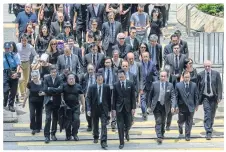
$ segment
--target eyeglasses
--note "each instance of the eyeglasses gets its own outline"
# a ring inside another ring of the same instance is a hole
[[[121,39],[126,39],[124,38],[118,38]]]
[[[98,51],[98,49],[93,49],[93,51]]]
[[[98,24],[91,24],[95,26],[96,25]]]
[[[52,43],[51,45],[56,45],[56,43]]]
[[[145,47],[140,47],[143,48],[147,48]]]
[[[113,20],[115,18],[109,18],[109,20]]]

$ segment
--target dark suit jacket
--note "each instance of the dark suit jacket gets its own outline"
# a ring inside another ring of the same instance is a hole
[[[90,29],[91,27],[91,19],[94,19],[95,17],[96,21],[97,19],[98,25],[97,29],[100,30],[102,29],[102,25],[105,21],[106,19],[106,15],[105,6],[103,4],[99,4],[98,12],[96,16],[95,11],[93,5],[94,4],[90,4],[87,8],[87,14],[86,25],[86,29]]]
[[[89,88],[86,100],[87,104],[87,111],[91,111],[91,114],[94,115],[95,115],[96,111],[98,107],[98,91],[97,84],[93,84],[95,85],[91,85]],[[110,89],[109,85],[105,84],[103,84],[102,97],[102,104],[104,112],[107,118],[109,112],[111,111],[111,96]]]
[[[181,48],[181,53],[186,55],[187,58],[189,55],[187,42],[183,40],[180,40],[180,48],[181,46],[180,50]]]
[[[211,85],[213,93],[216,99],[217,100],[215,101],[223,99],[222,98],[222,83],[220,75],[220,73],[214,70],[211,70]],[[202,104],[204,90],[205,88],[205,70],[203,71],[199,73],[198,72],[197,81],[199,82],[197,82],[199,90],[199,93],[200,97],[199,95],[200,104]]]
[[[82,87],[84,94],[88,91],[87,88],[88,90],[87,86],[88,88],[89,74],[88,73],[84,73],[81,77],[80,80],[80,84]]]
[[[87,54],[86,54],[84,58],[84,64],[83,62],[84,68],[84,72],[87,72],[87,67],[90,62],[91,64],[93,60],[92,56],[92,52]],[[97,59],[96,63],[97,61],[96,66],[96,72],[100,67],[101,69],[101,65],[103,58],[104,60],[104,55],[100,53],[97,53]]]
[[[165,61],[166,56],[171,53],[173,53],[173,51],[171,47],[172,47],[172,44],[171,43],[167,45],[164,47],[164,57],[163,57]]]
[[[165,104],[164,102],[166,114],[168,114],[170,111],[171,106],[175,101],[175,99],[174,88],[172,84],[168,82],[166,82],[165,87]],[[160,81],[155,81],[157,82],[153,82],[149,96],[148,100],[147,98],[147,103],[151,103],[149,104],[152,111],[156,108],[156,104],[157,104],[160,92]]]
[[[79,64],[78,56],[74,54],[71,54],[71,60],[72,68],[72,72],[75,74],[79,74],[80,72],[80,62]],[[63,73],[63,70],[66,69],[66,63],[65,58],[66,58],[64,54],[63,54],[59,56],[57,60],[57,68],[59,73]]]
[[[83,66],[83,63],[82,52],[81,48],[74,46],[73,47],[72,54],[77,55],[81,66]]]
[[[138,81],[137,76],[130,72],[128,72],[129,74],[129,81],[133,82],[133,83],[135,87],[136,93],[138,90]],[[117,76],[116,78],[116,82],[120,81],[119,80]],[[128,79],[127,78],[127,80],[128,80]]]
[[[53,37],[55,37],[59,35],[60,33],[60,25],[58,21],[54,22],[51,22],[50,31],[50,35]],[[61,33],[64,32],[64,27],[63,29],[64,23],[65,22],[62,22],[61,27]]]
[[[163,59],[162,54],[162,45],[158,44],[157,43],[155,47],[156,53],[156,67],[159,71],[161,69],[162,65],[162,57]],[[148,46],[149,53],[152,59],[152,54],[151,49],[152,47],[153,46],[149,45]]]
[[[133,82],[126,80],[126,88],[124,92],[121,87],[120,81],[114,84],[113,95],[113,101],[112,110],[116,110],[117,113],[122,111],[124,105],[127,112],[131,112],[132,109],[136,109],[135,92],[135,87],[133,83]]]
[[[51,96],[55,96],[53,98],[56,100],[52,101],[56,104],[60,105],[61,101],[61,95],[63,87],[63,83],[61,78],[60,76],[56,76],[54,83],[53,85],[53,83],[51,75],[48,75],[44,77],[44,87],[43,91],[47,94],[44,97],[44,104],[48,104],[50,100]]]
[[[134,37],[134,42],[132,46],[130,39],[130,36],[127,36],[125,39],[125,43],[131,45],[131,49],[132,47],[131,51],[133,52],[138,51],[139,47],[139,42],[136,37],[135,39]]]
[[[196,107],[199,105],[198,94],[198,89],[195,83],[194,83],[190,81],[189,84],[189,93],[186,92],[185,87],[184,81],[177,83],[175,89],[175,95],[176,99],[175,102],[174,102],[172,107],[177,108],[175,107],[179,107],[180,110],[180,104],[184,103],[188,108],[189,110],[189,112],[194,112]]]
[[[174,53],[170,53],[172,54],[168,54],[165,59],[165,65],[170,65],[171,69],[170,67],[170,73],[173,74],[174,74],[175,70],[175,67],[176,69],[174,62],[175,64]],[[185,56],[187,55],[181,54],[179,56],[179,73],[181,76],[184,66],[184,62],[187,57]]]
[[[115,69],[113,67],[112,70],[112,76],[113,74],[112,78],[113,80],[112,85],[117,82],[117,77],[118,79],[117,74],[117,73]],[[98,68],[98,73],[101,73],[104,79],[104,83],[106,83],[105,80],[106,82],[105,77],[105,68],[100,68],[99,70]]]
[[[105,22],[104,24],[103,22],[102,28],[102,32],[101,30],[102,36],[102,42],[103,50],[107,50],[110,42],[110,24],[109,22]],[[115,22],[115,37],[117,37],[117,34],[122,32],[122,26],[120,22],[116,21]],[[114,43],[115,44],[116,42],[116,38]]]
[[[124,59],[129,51],[130,53],[132,49],[131,45],[124,43],[124,45],[120,45],[118,42],[117,44],[113,46],[113,50],[115,50],[115,49],[119,51],[119,58],[120,58]]]
[[[144,83],[143,84],[141,89],[147,91],[149,91],[153,82],[158,80],[158,73],[156,67],[152,62],[153,61],[149,61],[148,64],[148,69],[147,73],[148,73],[146,77],[145,76],[145,69],[143,61],[141,63],[142,71],[142,75],[143,79],[144,79],[146,80],[140,83]]]

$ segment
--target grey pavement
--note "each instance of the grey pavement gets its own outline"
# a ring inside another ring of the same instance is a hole
[[[125,143],[125,150],[129,150],[136,149],[134,150],[147,149],[170,149],[174,150],[179,149],[193,149],[195,148],[200,149],[204,149],[215,150],[218,148],[223,148],[224,146],[222,140],[224,137],[224,133],[222,130],[224,127],[224,102],[221,102],[218,107],[216,115],[216,122],[214,126],[213,140],[207,142],[204,137],[205,137],[205,132],[203,126],[203,121],[204,115],[203,108],[204,107],[200,106],[198,111],[195,113],[194,118],[195,125],[193,127],[194,133],[192,134],[192,138],[190,142],[184,142],[184,140],[177,140],[178,134],[177,129],[176,120],[178,120],[177,115],[173,115],[173,124],[170,132],[165,132],[166,139],[164,140],[162,145],[157,145],[155,140],[156,136],[154,132],[154,119],[153,115],[148,115],[148,123],[150,122],[151,125],[141,125],[147,123],[142,120],[140,107],[136,111],[135,120],[138,125],[134,125],[130,131],[130,135],[131,141]],[[4,131],[3,135],[4,143],[4,150],[52,150],[56,149],[61,150],[101,150],[100,144],[92,144],[92,134],[86,132],[86,124],[83,122],[86,122],[85,115],[81,113],[80,117],[81,123],[84,124],[80,126],[79,133],[79,138],[82,140],[77,143],[73,141],[68,142],[64,142],[65,137],[64,132],[57,134],[57,136],[60,141],[52,142],[48,145],[44,144],[43,130],[38,134],[31,136],[31,131],[29,127],[29,108],[28,101],[25,108],[21,108],[21,104],[16,104],[16,113],[12,113],[4,110],[4,121],[8,118],[17,118],[18,123],[4,123]],[[194,48],[194,37],[189,37],[186,33],[186,29],[176,21],[176,5],[172,5],[168,24],[169,26],[167,31],[170,35],[177,29],[181,30],[182,34],[182,39],[187,40],[191,59],[195,57]],[[110,126],[108,126],[109,130],[108,141],[109,146],[108,149],[111,150],[118,150],[118,144],[119,144],[117,131],[114,133],[110,131]],[[4,28],[4,41],[17,40],[15,36],[15,28]],[[4,3],[4,24],[12,23],[15,18],[14,14],[8,14],[8,6]],[[169,38],[161,41],[166,46],[169,42]],[[43,112],[43,124],[45,120],[45,112]],[[204,68],[198,68],[198,71],[202,70]],[[20,127],[16,127],[17,124]],[[53,144],[57,144],[57,146]]]

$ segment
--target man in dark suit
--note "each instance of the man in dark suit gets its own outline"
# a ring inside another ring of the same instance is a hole
[[[84,72],[88,72],[86,70],[88,64],[91,63],[95,66],[95,71],[98,71],[99,67],[100,69],[102,65],[101,65],[103,58],[104,60],[104,55],[102,53],[98,53],[98,46],[95,44],[93,44],[91,51],[93,51],[85,55],[84,60],[84,65],[83,63],[84,67]]]
[[[87,131],[92,131],[92,121],[91,117],[87,115],[87,96],[88,90],[91,85],[96,84],[95,72],[95,68],[93,64],[88,64],[87,69],[87,73],[84,73],[81,78],[81,81],[80,82],[83,89],[83,91],[85,95],[86,106],[85,107],[86,114],[86,118],[88,125]]]
[[[44,77],[44,89],[43,89],[45,93],[44,102],[46,114],[45,127],[44,129],[45,143],[49,143],[50,139],[50,126],[52,121],[51,138],[54,141],[58,140],[57,139],[55,135],[57,130],[58,115],[58,111],[60,107],[61,101],[61,95],[62,91],[63,83],[60,76],[57,75],[57,70],[55,66],[52,66],[50,69],[50,75]],[[51,114],[52,116],[54,118],[51,118]]]
[[[117,36],[117,44],[113,46],[113,50],[119,50],[119,57],[123,59],[126,57],[127,53],[131,51],[132,49],[131,45],[130,44],[126,44],[125,41],[125,34],[123,33],[119,33]]]
[[[118,34],[119,33],[123,32],[122,30],[122,26],[120,22],[114,20],[115,18],[115,14],[112,12],[111,11],[108,15],[109,22],[107,22],[103,23],[102,28],[102,32],[101,30],[102,36],[102,43],[103,49],[106,53],[106,56],[108,56],[112,57],[112,53],[113,49],[112,47],[117,43],[116,38]]]
[[[161,71],[160,74],[160,81],[153,82],[153,85],[151,86],[149,98],[147,100],[148,103],[150,103],[150,107],[149,112],[153,111],[155,119],[156,124],[155,127],[156,134],[158,139],[157,140],[158,144],[161,144],[164,137],[165,129],[165,123],[167,114],[170,112],[171,104],[176,101],[174,101],[175,99],[174,88],[172,84],[167,81],[167,72],[165,71]]]
[[[87,4],[75,4],[74,11],[75,15],[74,13],[74,23],[73,28],[77,30],[76,31],[77,40],[80,48],[82,45],[82,37],[85,43],[86,41],[86,36],[85,38],[86,32],[86,25],[87,9]]]
[[[163,57],[165,61],[166,56],[171,53],[173,53],[172,45],[175,44],[179,44],[179,40],[177,35],[176,34],[172,34],[170,37],[171,40],[169,44],[164,47],[164,52],[163,50],[164,54],[164,57]]]
[[[158,37],[158,36],[154,34],[150,36],[149,40],[150,44],[148,44],[148,48],[152,61],[156,66],[156,67],[159,72],[162,66],[162,45],[157,43]]]
[[[207,140],[211,140],[213,129],[213,125],[217,107],[218,107],[218,103],[220,103],[222,99],[222,83],[220,75],[220,73],[216,71],[211,69],[212,64],[211,61],[208,60],[204,62],[204,64],[205,70],[199,73],[197,77],[198,81],[199,93],[200,96],[199,97],[200,104],[203,104],[204,112],[204,127],[206,131],[206,138]]]
[[[165,59],[165,65],[170,65],[171,69],[170,67],[170,73],[173,75],[177,77],[177,82],[181,81],[180,80],[180,77],[182,73],[184,66],[184,62],[186,58],[186,55],[180,53],[180,49],[179,44],[173,44],[172,47],[173,53],[168,54]]]
[[[140,102],[142,113],[143,118],[146,122],[147,118],[147,99],[150,92],[150,88],[151,88],[153,82],[158,80],[158,72],[154,63],[150,60],[149,55],[150,57],[149,52],[143,52],[142,55],[142,59],[141,63],[142,71],[143,71],[142,73],[143,81],[141,82],[142,84],[140,99]]]
[[[86,26],[86,28],[87,32],[90,28],[91,30],[91,19],[95,19],[93,18],[97,19],[98,24],[97,29],[100,30],[102,29],[102,25],[105,21],[106,19],[106,15],[105,6],[102,4],[90,4],[87,8]]]
[[[176,34],[178,37],[179,42],[178,42],[180,45],[181,49],[181,53],[186,55],[187,58],[189,56],[188,52],[189,54],[188,50],[188,46],[186,41],[181,39],[181,31],[179,30],[177,30],[173,33]]]
[[[164,69],[167,73],[167,76],[168,80],[167,81],[173,84],[174,89],[177,82],[177,77],[171,74],[170,71],[170,65],[166,65],[164,68]],[[169,112],[167,116],[166,127],[166,131],[170,131],[171,121],[172,121],[173,113]],[[170,108],[171,110],[171,107]]]
[[[190,136],[191,132],[193,119],[195,109],[197,112],[199,103],[198,96],[198,89],[195,83],[190,81],[190,73],[188,72],[184,72],[183,74],[184,80],[176,84],[175,91],[175,95],[176,99],[172,106],[171,112],[174,112],[179,110],[178,118],[179,136],[181,138],[183,134],[183,125],[185,122],[185,140],[188,141],[190,140]]]
[[[69,69],[69,71],[73,72],[75,74],[79,74],[80,72],[80,63],[78,59],[78,56],[74,54],[72,54],[71,49],[67,45],[64,49],[64,54],[60,55],[57,60],[57,68],[59,73],[63,73],[63,70],[67,68]]]
[[[99,133],[99,119],[101,119],[101,144],[102,148],[106,148],[107,146],[107,128],[108,114],[111,110],[111,94],[109,85],[103,83],[103,77],[101,73],[98,73],[96,76],[96,83],[98,84],[91,85],[88,91],[87,98],[87,115],[91,116],[93,120],[93,131],[94,143],[98,143]]]
[[[50,31],[50,35],[53,37],[55,37],[59,35],[59,34],[64,32],[64,27],[63,29],[64,23],[64,17],[63,13],[59,12],[61,13],[58,13],[58,21],[54,22],[51,22]]]
[[[120,142],[119,149],[122,149],[124,146],[124,133],[127,140],[128,142],[129,140],[129,131],[131,127],[132,117],[132,115],[134,115],[136,107],[135,96],[135,87],[133,84],[133,82],[126,80],[126,76],[124,71],[123,70],[119,70],[118,73],[118,77],[119,81],[118,82],[114,84],[113,93],[113,104],[112,109],[113,114],[117,116],[117,122],[119,137]]]
[[[133,52],[138,51],[139,47],[139,42],[136,37],[136,28],[134,27],[130,27],[130,35],[125,38],[125,43],[130,45],[132,48],[133,49],[129,50]]]
[[[104,67],[99,69],[98,72],[99,73],[101,73],[104,79],[104,83],[109,85],[110,86],[111,98],[110,97],[111,101],[111,104],[113,104],[112,98],[113,92],[113,84],[117,82],[117,75],[116,71],[113,67],[113,63],[110,57],[105,57],[104,62]],[[116,126],[116,118],[112,116],[112,120],[111,124],[112,130],[115,130]],[[110,118],[110,113],[109,115],[109,120]]]

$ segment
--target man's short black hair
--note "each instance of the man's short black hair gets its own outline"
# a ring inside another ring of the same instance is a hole
[[[118,73],[123,73],[125,76],[125,71],[121,69],[120,70],[119,69],[117,73],[120,74]]]

